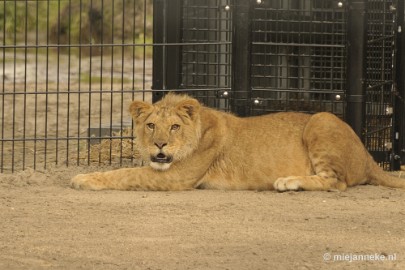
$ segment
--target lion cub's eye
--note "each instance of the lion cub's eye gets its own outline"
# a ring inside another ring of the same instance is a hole
[[[180,127],[180,125],[176,124],[175,124],[171,126],[171,130],[173,130],[174,131],[179,129]]]
[[[155,124],[151,123],[147,123],[149,124],[146,124],[149,129],[153,130],[155,128]]]

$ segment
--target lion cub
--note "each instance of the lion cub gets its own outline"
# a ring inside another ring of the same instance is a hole
[[[256,117],[240,118],[230,114],[205,107],[196,100],[186,95],[168,94],[160,101],[152,105],[141,101],[134,101],[129,108],[135,123],[135,134],[143,159],[150,165],[136,168],[126,168],[110,171],[76,175],[70,183],[74,188],[97,190],[107,189],[128,190],[187,190],[197,188],[239,190],[275,190],[279,191],[298,190],[344,190],[348,187],[361,184],[372,184],[405,189],[405,181],[388,175],[375,163],[357,136],[348,125],[332,114],[328,113],[318,113],[313,115],[291,112],[279,113]]]

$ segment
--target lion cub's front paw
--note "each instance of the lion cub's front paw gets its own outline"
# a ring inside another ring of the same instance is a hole
[[[302,183],[300,179],[296,177],[290,176],[292,177],[279,178],[276,180],[273,186],[274,186],[275,190],[282,192],[287,191],[297,191],[302,190]]]
[[[75,188],[76,189],[99,190],[105,189],[109,188],[103,182],[103,178],[101,174],[102,173],[95,172],[97,173],[85,174],[80,174],[71,179],[71,187]]]

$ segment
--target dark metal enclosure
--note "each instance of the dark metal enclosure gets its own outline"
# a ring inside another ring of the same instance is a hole
[[[170,2],[158,0],[153,10],[163,15],[154,17],[154,37],[164,46],[154,47],[154,59],[153,89],[158,91],[154,97],[155,102],[162,96],[160,91],[183,90],[193,95],[208,105],[233,112],[241,116],[249,116],[282,111],[297,111],[311,113],[326,111],[336,114],[350,124],[377,161],[386,169],[399,169],[404,150],[403,122],[403,81],[405,76],[397,75],[403,72],[403,47],[402,34],[404,9],[402,1],[368,0],[347,1],[327,0],[201,0],[178,0]]]

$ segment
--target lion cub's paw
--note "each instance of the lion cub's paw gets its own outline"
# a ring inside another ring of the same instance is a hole
[[[80,174],[75,176],[71,181],[71,187],[77,189],[95,190],[99,190],[106,189],[107,188],[105,184],[103,182],[103,178],[100,173],[95,172],[97,173],[85,174]]]
[[[273,186],[274,186],[275,190],[282,192],[287,191],[297,191],[302,190],[302,182],[299,178],[291,176],[292,177],[279,178],[276,180]]]

